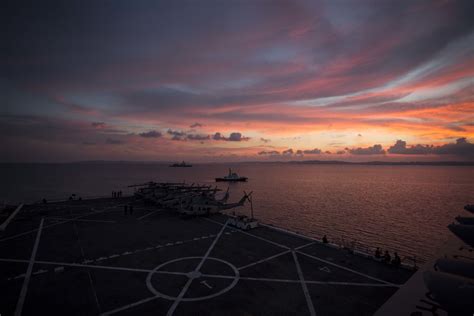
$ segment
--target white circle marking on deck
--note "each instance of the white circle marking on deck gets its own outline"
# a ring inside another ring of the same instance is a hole
[[[232,278],[232,282],[228,286],[217,292],[206,296],[186,298],[181,298],[181,301],[188,301],[188,302],[204,300],[212,298],[221,295],[225,293],[234,287],[240,278],[240,274],[236,267],[230,263],[226,261],[217,258],[209,257],[205,260],[210,260],[220,262],[228,266],[233,270],[234,274]],[[177,297],[168,295],[158,291],[154,287],[151,282],[153,275],[162,268],[167,265],[176,262],[186,260],[197,259],[201,259],[204,257],[183,257],[177,259],[171,260],[161,264],[152,270],[147,276],[146,280],[146,284],[148,288],[151,292],[157,296],[170,300],[177,300]],[[196,271],[190,271],[192,272],[187,272],[189,277],[194,279],[201,277],[200,272]]]

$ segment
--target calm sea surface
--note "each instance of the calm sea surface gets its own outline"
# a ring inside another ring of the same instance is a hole
[[[84,197],[110,195],[112,190],[121,190],[127,193],[133,193],[126,185],[151,181],[181,181],[214,184],[214,177],[226,175],[228,167],[232,167],[240,174],[249,177],[249,182],[230,184],[231,200],[238,200],[245,191],[253,191],[255,216],[264,222],[273,224],[318,238],[325,234],[332,240],[354,241],[371,247],[378,246],[427,259],[436,252],[450,234],[446,227],[459,214],[468,215],[462,208],[466,203],[474,203],[474,167],[324,165],[299,165],[278,163],[212,164],[195,165],[191,168],[171,168],[162,164],[111,164],[0,164],[0,202],[29,202],[39,200],[44,197],[48,199],[65,199],[73,192]],[[249,213],[249,206],[236,210],[240,213]],[[219,183],[219,187],[225,189],[228,185]]]

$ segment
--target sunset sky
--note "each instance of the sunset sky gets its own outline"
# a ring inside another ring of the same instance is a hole
[[[303,159],[360,161],[371,160],[474,160],[474,1],[210,1],[58,1],[13,2],[2,7],[2,35],[0,55],[0,141],[1,145],[0,162],[103,160],[196,161],[298,160]]]

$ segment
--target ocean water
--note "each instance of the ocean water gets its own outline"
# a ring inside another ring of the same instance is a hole
[[[326,234],[331,242],[355,242],[360,248],[380,246],[391,251],[398,251],[403,255],[415,255],[423,261],[435,255],[450,234],[446,227],[458,215],[468,215],[463,209],[464,204],[474,203],[474,167],[446,166],[385,166],[343,165],[304,165],[279,163],[198,164],[190,168],[171,168],[164,164],[122,163],[102,163],[98,164],[0,164],[0,202],[27,202],[38,201],[44,197],[50,200],[66,198],[72,193],[85,197],[110,195],[112,190],[121,190],[125,193],[133,193],[127,185],[151,181],[182,181],[216,185],[225,190],[229,185],[231,200],[238,200],[244,192],[253,191],[254,216],[266,223],[272,224],[318,238]],[[247,183],[214,183],[214,177],[226,175],[228,166],[250,179]],[[235,210],[239,213],[250,214],[249,205]]]

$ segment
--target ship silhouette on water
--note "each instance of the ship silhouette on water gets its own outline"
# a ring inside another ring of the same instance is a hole
[[[180,162],[182,163],[175,163],[169,166],[172,167],[192,167],[192,165],[190,164],[188,164],[184,161]]]
[[[233,173],[230,167],[229,170],[228,175],[223,177],[219,177],[215,178],[215,181],[218,182],[245,182],[249,179],[247,177],[243,177],[234,172]]]

